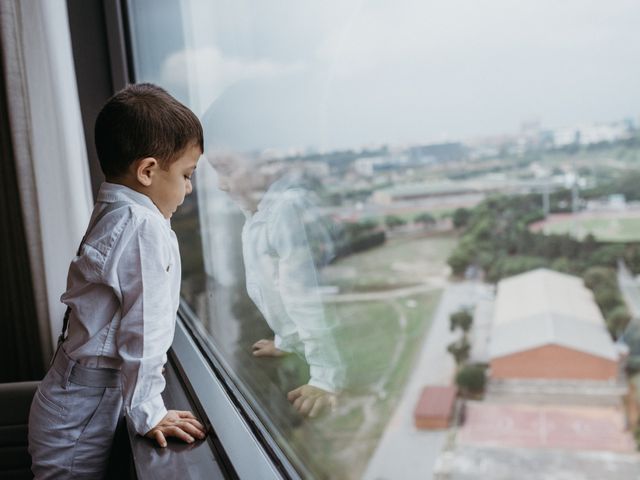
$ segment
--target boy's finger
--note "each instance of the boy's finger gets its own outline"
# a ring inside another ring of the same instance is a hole
[[[195,439],[190,435],[177,426],[172,426],[165,429],[165,433],[169,436],[175,437],[187,443],[193,443]]]
[[[324,406],[323,402],[319,401],[317,401],[313,406],[310,411],[308,417],[313,418],[319,415],[322,411],[324,407]]]
[[[192,412],[188,411],[182,411],[176,410],[176,412],[181,419],[187,418],[196,419],[196,418]]]
[[[303,396],[299,396],[293,403],[294,408],[299,411],[301,407],[303,402],[305,401],[305,397]]]
[[[311,410],[315,403],[318,403],[312,398],[306,398],[302,403],[299,409],[300,413],[304,415],[307,415]]]
[[[288,391],[287,397],[290,402],[292,402],[296,399],[302,395],[300,388],[298,388],[289,392]]]
[[[204,432],[206,431],[206,429],[198,420],[189,418],[182,419],[183,422],[193,425],[196,428]]]
[[[154,436],[155,440],[159,446],[163,448],[167,446],[167,443],[165,438],[163,434],[160,430],[155,430],[154,432]]]
[[[184,431],[189,434],[195,438],[199,438],[200,439],[204,438],[205,434],[204,431],[203,431],[190,423],[187,422],[183,422],[179,427]]]

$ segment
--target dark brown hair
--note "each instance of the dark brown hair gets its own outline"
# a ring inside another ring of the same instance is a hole
[[[150,83],[129,85],[110,98],[99,113],[95,125],[95,144],[102,171],[108,177],[118,177],[125,173],[130,165],[137,160],[148,157],[156,158],[162,167],[166,169],[172,162],[176,160],[187,147],[194,145],[204,150],[203,130],[200,122],[194,113],[163,89]]]

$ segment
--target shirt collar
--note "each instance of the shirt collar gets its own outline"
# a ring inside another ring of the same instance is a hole
[[[257,206],[257,212],[268,212],[271,207],[277,202],[282,200],[285,192],[290,189],[299,186],[301,181],[300,175],[294,172],[289,172],[275,181],[269,188]]]
[[[124,185],[107,182],[103,182],[99,189],[97,197],[97,202],[110,203],[119,202],[123,202],[131,203],[143,206],[147,208],[158,215],[170,225],[170,221],[164,217],[158,208],[148,196],[134,190]]]
[[[291,180],[288,175],[283,176],[271,184],[258,203],[254,212],[242,206],[240,208],[245,217],[246,220],[258,219],[262,216],[267,215],[271,207],[292,184]]]

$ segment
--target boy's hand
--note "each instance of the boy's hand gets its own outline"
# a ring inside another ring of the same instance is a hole
[[[293,390],[288,393],[287,397],[297,411],[303,415],[313,418],[320,414],[326,407],[335,408],[337,404],[337,395],[307,384]]]
[[[205,438],[205,428],[195,417],[192,413],[187,411],[169,410],[163,419],[144,436],[155,440],[160,447],[167,447],[166,437],[175,437],[187,443],[193,443],[195,438],[200,439]]]
[[[287,354],[287,352],[281,350],[276,347],[273,340],[262,339],[252,344],[252,352],[254,356],[259,357],[267,356],[268,357],[281,357]]]

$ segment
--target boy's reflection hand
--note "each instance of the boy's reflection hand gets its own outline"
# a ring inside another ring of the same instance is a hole
[[[252,348],[252,352],[254,356],[259,357],[282,357],[288,353],[276,348],[273,340],[262,339],[253,344]]]
[[[313,418],[319,415],[324,409],[328,407],[332,410],[337,406],[337,396],[332,393],[316,387],[306,384],[289,392],[287,396],[288,400],[292,403],[294,408],[301,414]]]

